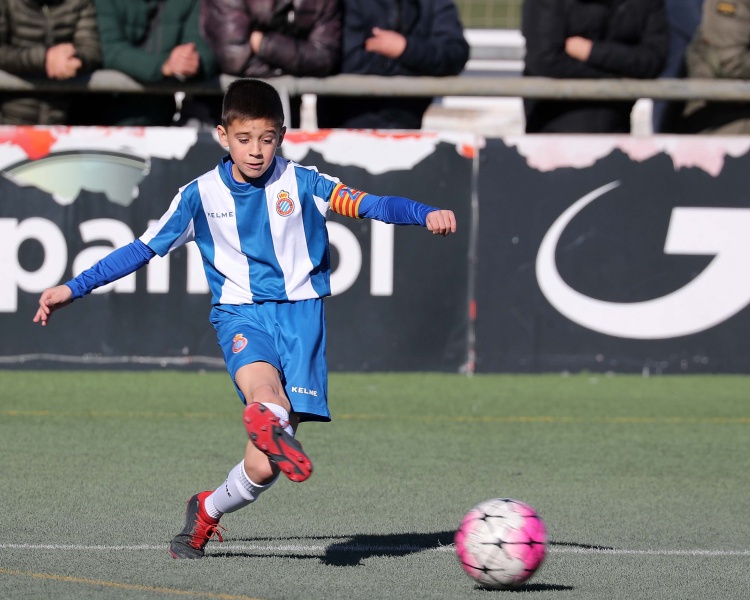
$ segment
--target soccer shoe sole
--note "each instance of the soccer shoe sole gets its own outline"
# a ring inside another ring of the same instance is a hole
[[[243,418],[246,430],[251,441],[256,447],[278,465],[282,472],[293,482],[300,482],[305,480],[311,475],[313,467],[311,462],[298,441],[281,427],[279,419],[272,411],[262,404],[255,402],[246,407]]]
[[[169,550],[173,559],[202,559],[204,556],[204,552],[194,548],[187,543],[184,543],[176,539],[172,539]]]

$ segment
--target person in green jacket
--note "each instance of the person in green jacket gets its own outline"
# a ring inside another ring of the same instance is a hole
[[[201,36],[199,28],[200,0],[95,0],[96,11],[105,69],[117,70],[144,84],[155,84],[172,79],[182,81],[209,79],[217,74],[217,64],[213,52]],[[110,100],[96,103],[99,107],[91,117],[101,125],[165,126],[174,124],[177,109],[175,98],[169,94],[136,95],[116,96]],[[199,120],[212,127],[219,121],[221,95],[215,97],[187,98],[183,106],[191,105]],[[183,123],[189,118],[183,109],[181,119]]]

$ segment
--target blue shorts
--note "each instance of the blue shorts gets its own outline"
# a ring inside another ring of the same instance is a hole
[[[242,305],[217,305],[211,310],[210,320],[217,332],[219,345],[222,350],[228,371],[233,381],[238,370],[243,366],[260,361],[267,362],[277,369],[294,413],[298,415],[301,421],[331,421],[327,400],[327,384],[326,341],[324,303],[322,299],[311,299],[294,302],[270,302]],[[241,400],[246,404],[246,399],[234,383]]]

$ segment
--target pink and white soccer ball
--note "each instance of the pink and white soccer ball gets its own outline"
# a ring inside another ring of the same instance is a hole
[[[462,566],[468,575],[484,587],[496,589],[507,589],[519,586],[528,580],[541,565],[545,557],[547,537],[543,521],[532,507],[518,500],[503,498],[495,498],[479,503],[465,515],[455,535],[455,549]]]

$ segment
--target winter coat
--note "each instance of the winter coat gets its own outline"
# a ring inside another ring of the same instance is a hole
[[[343,73],[388,76],[451,76],[460,74],[468,60],[470,49],[465,37],[457,8],[452,0],[344,0]],[[323,122],[323,126],[358,128],[385,128],[420,129],[424,111],[432,103],[432,98],[395,98],[374,97],[366,98],[332,100],[338,107],[329,109],[330,123]],[[399,58],[393,59],[365,50],[365,41],[372,36],[373,27],[400,32],[407,40],[406,50]]]
[[[161,69],[175,46],[193,42],[200,57],[201,69],[194,79],[210,77],[216,74],[217,66],[215,57],[209,46],[200,34],[199,26],[200,0],[95,0],[105,68],[120,71],[143,83],[155,83],[165,79]]]
[[[657,78],[664,68],[669,48],[669,30],[663,0],[524,0],[521,30],[526,40],[525,75],[539,77],[595,79],[610,78]],[[634,102],[571,102],[526,100],[525,105],[528,132],[552,132],[625,133],[630,131],[630,113]],[[580,36],[593,41],[591,54],[585,62],[574,59],[565,53],[566,38]]]
[[[193,42],[200,58],[200,70],[190,81],[206,79],[217,74],[217,63],[213,53],[199,31],[200,0],[95,0],[105,68],[119,71],[144,84],[154,84],[167,80],[162,71],[162,67],[176,46]],[[177,108],[174,96],[170,94],[145,94],[116,94],[102,97],[90,103],[82,124],[93,124],[135,126],[167,126],[172,124]]]
[[[701,23],[685,54],[689,78],[720,79],[750,79],[750,0],[705,0]],[[709,132],[726,133],[750,133],[750,102],[726,102],[712,103],[699,100],[687,103],[685,114],[686,118],[683,131],[687,133]]]
[[[64,43],[72,43],[82,64],[78,74],[87,74],[101,66],[101,53],[94,8],[92,0],[0,0],[0,69],[24,77],[46,77],[46,53],[49,48]],[[0,94],[0,123],[20,125],[65,123],[74,96],[69,94],[34,94],[25,92]]]
[[[341,11],[340,0],[203,0],[201,10],[201,30],[216,54],[221,70],[230,75],[262,78],[284,75],[324,77],[336,73],[340,69],[341,45]],[[253,31],[261,31],[264,35],[258,54],[254,54],[250,46],[250,36]]]

